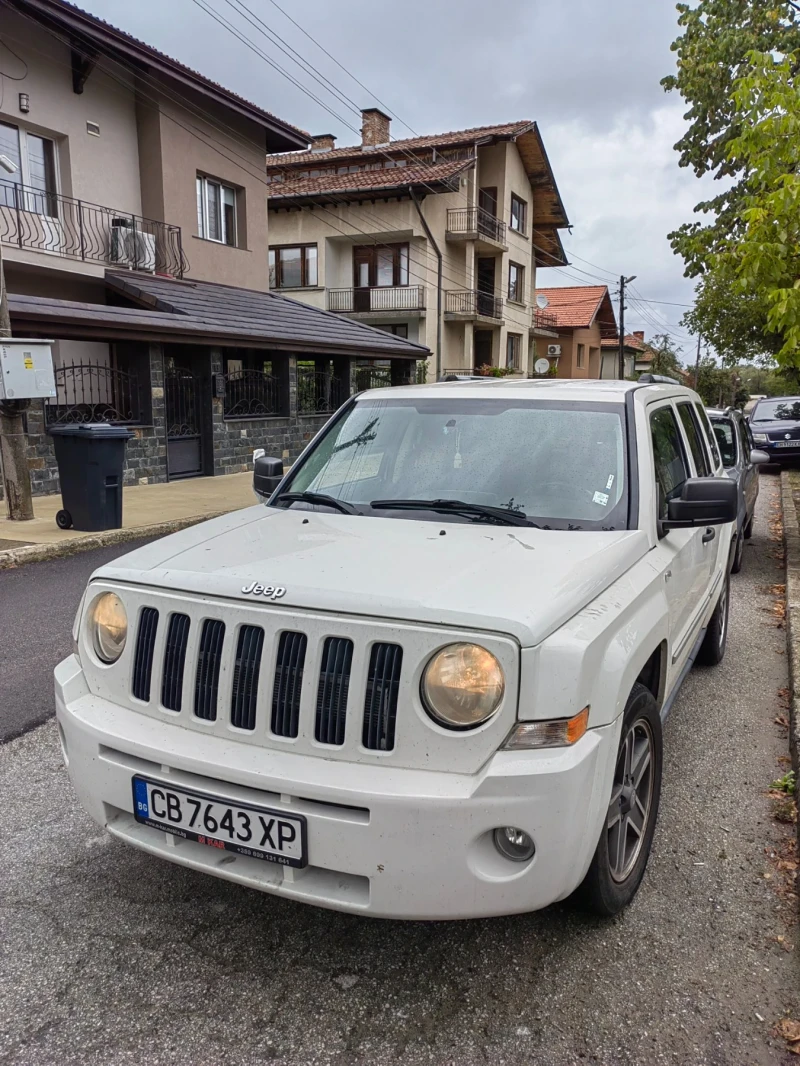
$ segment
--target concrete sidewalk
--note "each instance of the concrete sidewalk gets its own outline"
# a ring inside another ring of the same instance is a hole
[[[136,485],[123,489],[123,529],[91,533],[59,529],[55,522],[55,513],[62,507],[60,495],[34,498],[35,519],[25,522],[10,521],[5,515],[0,520],[0,569],[68,554],[137,537],[165,534],[211,517],[248,506],[256,502],[252,492],[252,473],[245,473],[193,479],[146,486]]]

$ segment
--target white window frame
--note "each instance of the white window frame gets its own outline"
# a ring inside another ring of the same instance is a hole
[[[198,204],[198,236],[202,239],[230,247],[238,247],[238,192],[236,188],[218,180],[202,174],[196,174],[196,192]],[[209,236],[208,189],[209,184],[215,186],[219,189],[220,220],[221,238]],[[224,206],[224,191],[229,191],[233,196],[233,241],[227,241],[227,227]]]
[[[511,332],[508,332],[506,336],[506,364],[507,368],[517,370],[521,369],[522,343],[522,335]],[[512,349],[514,349],[513,354],[513,361],[510,361],[508,357],[512,355]]]
[[[43,192],[37,190],[32,193],[26,191],[24,202],[19,204],[22,210],[36,213],[34,205],[36,196],[51,195],[58,197],[60,193],[60,177],[58,153],[58,144],[54,139],[34,132],[32,135],[50,143],[53,156],[53,173],[54,189]],[[0,124],[17,131],[20,161],[20,183],[27,190],[31,190],[30,168],[27,139],[29,131],[24,127],[2,119]],[[0,170],[0,177],[9,178],[14,177]]]

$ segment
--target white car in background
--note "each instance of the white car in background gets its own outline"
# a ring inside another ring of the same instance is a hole
[[[697,394],[674,383],[500,380],[370,390],[347,401],[284,477],[280,460],[257,458],[253,485],[269,501],[166,537],[100,568],[89,581],[74,625],[75,651],[55,671],[57,714],[65,762],[81,803],[115,837],[160,858],[288,898],[363,915],[411,919],[467,918],[530,911],[576,893],[600,914],[615,914],[632,899],[643,876],[656,823],[662,775],[662,723],[693,660],[719,663],[726,645],[730,554],[736,529],[736,485],[723,474],[714,436]]]

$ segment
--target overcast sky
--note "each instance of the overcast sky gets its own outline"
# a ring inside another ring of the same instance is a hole
[[[332,54],[366,89],[326,57],[270,0],[241,1],[360,108],[383,103],[417,133],[431,133],[522,119],[537,120],[573,230],[562,234],[572,265],[568,270],[540,270],[539,285],[596,284],[598,274],[614,288],[620,272],[637,275],[633,297],[689,304],[694,284],[683,277],[682,261],[673,255],[665,235],[691,217],[694,204],[710,191],[687,170],[679,168],[673,146],[684,128],[681,99],[664,93],[658,81],[675,66],[670,46],[677,32],[674,0],[518,0],[461,0],[457,5],[439,0],[304,0],[278,0],[279,5]],[[332,132],[341,146],[358,142],[359,117],[352,107],[328,96],[234,9],[240,0],[200,0],[327,102],[335,116],[289,82],[191,0],[81,0],[84,7],[312,133]],[[684,307],[630,302],[625,327],[653,334],[661,321],[690,356],[693,341],[679,325]],[[392,136],[411,136],[408,128],[394,120]]]

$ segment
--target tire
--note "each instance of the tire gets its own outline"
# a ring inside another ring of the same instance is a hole
[[[700,664],[710,666],[719,664],[724,657],[727,641],[730,592],[730,578],[726,576],[721,593],[708,625],[705,637],[698,653],[696,661]]]
[[[73,524],[73,520],[71,514],[67,511],[62,509],[57,512],[55,518],[56,524],[60,529],[65,530],[72,528]]]
[[[749,517],[744,527],[743,532],[744,539],[748,540],[752,538],[753,532],[754,514]]]
[[[656,701],[649,690],[637,682],[634,686],[625,709],[609,808],[597,848],[585,878],[575,893],[575,901],[584,908],[604,917],[614,916],[629,904],[637,892],[645,871],[655,830],[660,798],[663,754],[662,725]],[[630,772],[631,764],[639,776],[637,786]],[[645,758],[645,743],[648,761],[644,768],[636,762]]]
[[[736,546],[731,567],[731,573],[737,574],[741,571],[743,559],[744,545],[744,531],[737,536]]]

